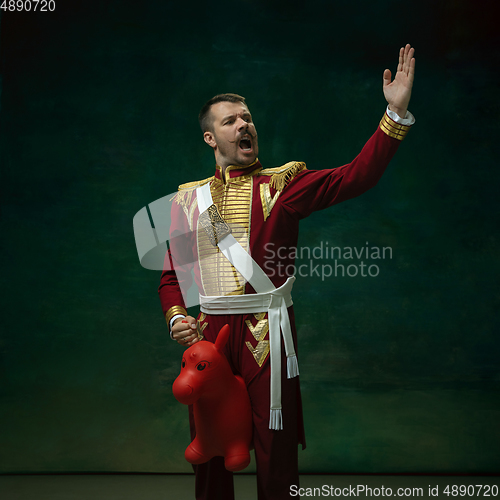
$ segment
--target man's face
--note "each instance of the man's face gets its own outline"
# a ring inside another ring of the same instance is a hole
[[[207,144],[214,148],[216,160],[217,164],[224,168],[230,165],[246,166],[254,162],[258,154],[258,141],[256,129],[247,106],[242,103],[220,102],[213,105],[210,110],[213,121],[213,131],[208,131],[204,133],[204,139]]]

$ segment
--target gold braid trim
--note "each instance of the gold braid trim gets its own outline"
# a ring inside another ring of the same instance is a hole
[[[176,315],[177,314],[181,314],[185,316],[187,316],[187,312],[185,308],[181,306],[173,306],[165,313],[165,317],[167,324],[169,324],[172,317]]]
[[[273,188],[278,191],[282,191],[297,174],[302,170],[306,169],[306,165],[304,162],[300,162],[292,161],[280,167],[271,168],[262,170],[258,175],[266,175],[271,176],[269,184]]]
[[[410,130],[411,126],[407,126],[399,124],[391,119],[386,112],[380,122],[379,125],[382,131],[390,137],[402,141]]]

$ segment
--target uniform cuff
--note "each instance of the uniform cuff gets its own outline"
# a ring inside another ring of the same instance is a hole
[[[406,117],[402,118],[395,112],[390,110],[388,105],[386,111],[387,115],[394,121],[399,124],[407,126],[411,126],[415,123],[415,119],[413,115],[408,111],[407,111],[405,116]]]
[[[172,329],[174,323],[177,318],[183,318],[187,317],[183,314],[175,314],[171,319],[169,323],[169,327],[170,337],[172,340],[176,340],[173,338],[173,334]]]
[[[399,117],[400,116],[392,117],[391,116],[396,114],[391,111],[387,110],[382,119],[379,125],[382,131],[390,137],[402,141],[407,134],[415,120],[412,114],[408,112],[407,113],[404,120]]]
[[[187,312],[185,308],[181,306],[173,306],[165,313],[165,317],[167,324],[170,324],[170,320],[176,315],[182,315],[187,316]]]

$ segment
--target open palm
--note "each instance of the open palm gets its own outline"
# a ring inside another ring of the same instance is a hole
[[[404,118],[409,104],[414,79],[415,67],[414,49],[408,43],[405,47],[401,47],[399,55],[399,61],[394,80],[391,83],[391,71],[388,69],[385,70],[383,76],[383,89],[384,95],[389,105],[389,109],[397,113],[400,117]]]

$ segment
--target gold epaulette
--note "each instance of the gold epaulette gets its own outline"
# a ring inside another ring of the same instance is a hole
[[[198,181],[190,182],[179,185],[178,189],[179,191],[188,189],[192,189],[203,185],[211,181],[215,178],[215,176],[211,176],[211,177]]]
[[[205,184],[213,180],[216,177],[212,176],[203,180],[186,183],[179,185],[178,191],[171,199],[175,200],[176,203],[182,206],[185,211],[187,207],[191,202],[193,193],[196,188]]]
[[[269,184],[273,188],[278,191],[282,191],[289,183],[298,173],[306,168],[306,164],[303,162],[292,161],[287,163],[283,166],[265,169],[261,171],[258,175],[266,175],[271,176]]]

